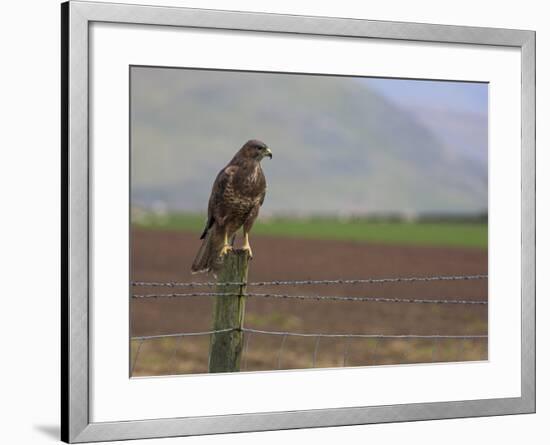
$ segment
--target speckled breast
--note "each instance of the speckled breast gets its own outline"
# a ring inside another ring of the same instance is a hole
[[[229,185],[224,192],[224,202],[228,216],[227,221],[231,221],[231,226],[235,226],[234,230],[238,229],[245,221],[251,210],[260,203],[261,198],[261,194],[251,194],[252,187],[245,187],[240,191],[236,191],[233,186]]]

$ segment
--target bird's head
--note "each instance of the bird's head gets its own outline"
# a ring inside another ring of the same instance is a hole
[[[265,157],[272,158],[272,152],[264,142],[254,139],[253,139],[246,142],[243,146],[240,151],[240,155],[248,159],[252,159],[257,161],[261,161]]]

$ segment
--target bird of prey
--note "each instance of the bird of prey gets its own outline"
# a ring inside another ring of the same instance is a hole
[[[253,139],[246,142],[230,161],[219,173],[214,182],[208,204],[208,213],[205,228],[200,238],[203,242],[192,264],[191,271],[194,273],[216,271],[221,263],[221,258],[233,248],[229,241],[242,226],[244,241],[243,249],[252,257],[252,252],[249,241],[249,233],[259,213],[260,206],[263,204],[266,192],[266,180],[260,164],[261,160],[266,157],[272,158],[272,153],[265,143],[258,140]]]

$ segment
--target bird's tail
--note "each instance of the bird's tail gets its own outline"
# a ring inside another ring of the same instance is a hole
[[[212,271],[216,271],[221,264],[221,260],[220,255],[224,245],[224,237],[220,230],[214,225],[207,232],[192,264],[191,269],[192,274]]]

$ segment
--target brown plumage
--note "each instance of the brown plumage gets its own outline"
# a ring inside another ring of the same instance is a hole
[[[259,213],[260,206],[263,204],[266,192],[266,181],[260,163],[265,156],[272,157],[271,150],[262,142],[258,140],[249,140],[235,155],[231,161],[220,171],[214,182],[208,205],[208,212],[207,221],[201,237],[203,241],[190,269],[194,273],[215,271],[221,263],[221,257],[232,248],[228,241],[233,238],[237,231],[242,227],[244,236],[244,244],[243,249],[247,250],[252,258],[252,253],[248,239],[248,235]]]

